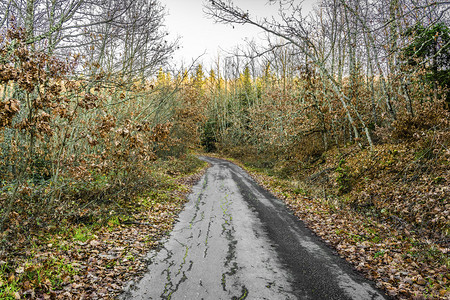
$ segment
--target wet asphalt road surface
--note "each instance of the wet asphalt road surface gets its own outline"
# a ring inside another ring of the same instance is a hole
[[[140,281],[130,284],[121,298],[126,299],[303,299],[385,299],[384,295],[353,270],[350,265],[340,258],[322,242],[277,199],[254,182],[247,173],[237,166],[224,160],[201,157],[212,165],[194,188],[189,200],[171,234],[160,250],[150,253],[150,263],[148,271]]]

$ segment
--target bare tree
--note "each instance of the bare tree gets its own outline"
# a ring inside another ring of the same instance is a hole
[[[372,147],[373,143],[368,129],[365,122],[357,110],[350,105],[350,98],[343,92],[342,88],[330,72],[323,57],[328,57],[328,55],[321,56],[319,44],[313,39],[312,29],[308,26],[309,22],[306,18],[302,16],[302,7],[294,1],[280,1],[280,16],[283,22],[278,22],[274,20],[270,21],[266,19],[253,19],[248,12],[245,12],[230,1],[212,1],[206,6],[207,14],[214,18],[218,22],[226,23],[249,24],[260,28],[271,34],[279,37],[287,41],[297,48],[318,70],[322,78],[328,82],[341,103],[346,113],[348,120],[352,127],[356,138],[359,138],[359,132],[351,112],[353,112],[362,125],[369,145]]]
[[[145,77],[156,72],[160,66],[166,62],[176,47],[176,42],[168,42],[166,38],[167,34],[163,28],[164,17],[166,13],[164,7],[156,0],[119,1],[115,0],[0,0],[0,21],[3,28],[8,28],[14,25],[26,28],[29,43],[40,49],[46,48],[50,54],[55,52],[60,55],[66,55],[71,52],[80,53],[88,56],[91,61],[101,65],[105,64],[104,69],[111,71],[121,71],[124,78],[138,75]]]

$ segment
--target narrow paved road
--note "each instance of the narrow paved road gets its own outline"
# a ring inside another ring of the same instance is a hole
[[[289,211],[281,201],[275,198],[259,186],[241,168],[227,161],[203,157],[203,159],[213,165],[195,187],[188,203],[173,231],[161,250],[151,253],[149,270],[142,280],[130,286],[121,299],[293,299],[384,299],[385,296],[357,273],[343,260],[336,255],[314,235]]]

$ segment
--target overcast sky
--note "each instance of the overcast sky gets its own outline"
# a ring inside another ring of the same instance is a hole
[[[204,0],[160,0],[163,5],[165,5],[168,12],[165,23],[172,39],[179,36],[181,48],[175,54],[175,60],[189,63],[194,59],[206,52],[201,58],[202,62],[207,65],[212,65],[214,60],[221,50],[232,50],[237,44],[244,44],[246,39],[250,40],[264,38],[264,34],[261,30],[249,25],[235,25],[233,29],[232,25],[215,24],[213,20],[206,17],[203,6]],[[243,9],[249,11],[250,15],[262,17],[269,17],[277,14],[278,5],[268,5],[266,0],[235,0],[234,3]],[[308,9],[318,0],[304,0],[305,10]]]

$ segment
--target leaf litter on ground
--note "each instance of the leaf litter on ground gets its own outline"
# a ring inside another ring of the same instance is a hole
[[[15,253],[9,253],[6,261],[0,259],[0,298],[11,299],[112,299],[119,295],[127,282],[140,276],[147,270],[147,255],[150,250],[157,248],[162,238],[169,233],[186,200],[186,196],[190,189],[200,178],[206,169],[204,165],[191,175],[163,176],[165,183],[132,202],[131,215],[120,215],[111,210],[111,217],[100,224],[61,224],[62,230],[57,230],[53,233],[32,232],[30,236],[15,243]]]

